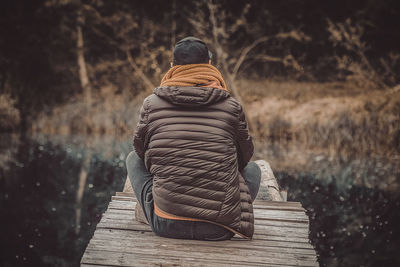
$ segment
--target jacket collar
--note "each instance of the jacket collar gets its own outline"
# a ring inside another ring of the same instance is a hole
[[[226,99],[230,96],[228,92],[224,90],[218,88],[206,87],[175,87],[166,86],[155,88],[153,92],[158,96],[163,99],[175,105],[184,106],[204,106],[213,104],[221,101]]]

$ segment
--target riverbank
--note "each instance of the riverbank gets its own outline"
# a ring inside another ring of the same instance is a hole
[[[338,82],[324,83],[263,80],[239,80],[238,85],[250,119],[256,128],[254,133],[256,146],[255,159],[261,158],[268,160],[276,171],[283,171],[294,175],[300,172],[306,172],[326,178],[326,173],[341,179],[346,184],[350,182],[369,187],[378,187],[383,190],[395,191],[399,188],[400,162],[400,91],[366,90],[350,83]],[[116,94],[104,87],[94,98],[92,105],[89,109],[83,99],[78,97],[65,104],[46,112],[41,113],[32,125],[31,132],[49,135],[105,135],[124,140],[130,140],[137,122],[139,108],[146,94],[142,94],[133,99],[125,92]],[[346,177],[342,177],[344,168],[349,168]]]
[[[395,192],[399,189],[400,165],[400,91],[365,90],[350,83],[309,83],[269,81],[241,81],[242,94],[249,110],[249,115],[257,129],[256,147],[257,151],[256,157],[267,159],[276,171],[281,171],[296,176],[302,173],[309,173],[322,179],[335,179],[338,184],[349,185],[353,184]]]

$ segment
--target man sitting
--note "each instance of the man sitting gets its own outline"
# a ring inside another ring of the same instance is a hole
[[[135,133],[133,143],[135,150],[128,155],[127,162],[128,175],[138,200],[154,233],[162,237],[208,240],[228,240],[236,234],[248,239],[252,238],[254,231],[254,219],[252,203],[257,195],[262,174],[257,164],[249,161],[253,154],[254,147],[240,103],[231,96],[220,72],[211,63],[211,54],[203,41],[193,37],[187,37],[176,43],[173,54],[174,56],[171,68],[165,75],[159,87],[155,88],[153,93],[145,99],[141,108],[139,121]]]

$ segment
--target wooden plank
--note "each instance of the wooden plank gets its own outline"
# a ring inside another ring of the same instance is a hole
[[[103,228],[107,227],[114,228],[119,228],[123,227],[123,229],[132,230],[143,231],[151,228],[147,225],[138,223],[134,220],[127,219],[109,218],[104,218],[98,225]],[[301,237],[308,238],[308,228],[299,228],[285,227],[274,225],[265,225],[255,224],[255,230],[258,235],[265,234],[269,234],[268,230],[269,231],[273,231],[279,228],[279,232],[276,230],[275,235],[278,235],[280,233],[287,233],[297,237]],[[286,236],[285,234],[281,236]]]
[[[255,224],[256,229],[259,225],[261,227],[264,226],[275,226],[293,228],[303,228],[308,230],[309,228],[308,224],[294,221],[274,220],[275,219],[268,220],[262,219],[264,220],[257,220],[256,218],[255,223]],[[131,221],[135,220],[133,219],[127,219],[128,222]]]
[[[260,225],[276,226],[283,227],[290,227],[306,229],[308,230],[308,228],[306,224],[302,223],[303,219],[292,219],[292,223],[282,223],[284,224],[272,223],[275,221],[279,221],[280,223],[281,219],[277,216],[274,217],[270,216],[269,218],[265,219],[258,215],[255,219],[255,225],[259,224]],[[130,210],[108,209],[103,215],[104,218],[112,219],[114,218],[124,220],[124,219],[129,220],[134,220],[134,211]],[[284,216],[280,216],[284,219],[287,218]]]
[[[162,256],[167,257],[172,254],[178,255],[181,257],[199,257],[198,261],[201,262],[204,258],[221,260],[226,263],[229,262],[236,262],[240,260],[252,263],[262,263],[265,258],[273,259],[277,263],[285,262],[290,264],[309,265],[314,265],[317,257],[308,255],[276,253],[265,250],[264,251],[255,249],[249,250],[224,248],[222,247],[216,248],[205,246],[186,246],[177,244],[172,246],[165,244],[149,243],[151,244],[145,243],[139,240],[140,244],[137,244],[129,240],[113,240],[115,241],[106,240],[105,244],[103,240],[95,240],[88,245],[87,249],[92,250],[102,250],[116,252],[122,252],[131,253],[129,252],[142,253],[148,255],[152,255],[156,257]]]
[[[246,250],[250,250],[254,252],[258,251],[261,256],[267,253],[280,254],[277,257],[285,258],[298,257],[294,254],[302,255],[308,259],[312,260],[316,260],[316,256],[313,249],[296,248],[289,248],[265,246],[260,245],[256,246],[252,245],[246,248],[246,245],[241,241],[229,241],[229,247],[228,244],[221,244],[224,242],[207,242],[207,244],[202,244],[199,242],[196,244],[190,244],[182,242],[178,244],[178,242],[172,243],[171,242],[159,241],[154,236],[150,238],[140,239],[137,238],[133,239],[129,238],[117,239],[107,236],[101,235],[94,238],[90,243],[99,245],[106,244],[114,247],[119,246],[112,243],[120,244],[125,242],[130,243],[140,242],[141,247],[147,246],[150,248],[154,248],[160,246],[165,249],[172,251],[176,250],[181,251],[182,243],[184,243],[186,248],[192,247],[197,249],[195,251],[207,253],[211,250],[225,253],[228,248],[229,251]],[[128,244],[122,244],[125,246]]]
[[[259,233],[255,233],[253,236],[253,240],[261,240],[274,241],[289,242],[293,243],[294,242],[299,243],[303,243],[310,244],[310,242],[308,238],[299,237],[287,236],[280,236],[270,235],[266,235],[262,233],[258,234]],[[231,239],[232,240],[243,240],[243,239],[237,236],[236,236]]]
[[[255,229],[255,233],[253,237],[254,240],[261,239],[282,241],[293,242],[298,242],[309,243],[308,234],[308,229],[304,229],[304,231],[292,231],[298,229],[296,228],[277,226],[259,226],[257,225]],[[123,221],[116,219],[108,219],[106,218],[98,224],[98,229],[120,229],[132,231],[143,231],[152,232],[150,226],[140,223],[134,220],[129,220]],[[239,239],[242,240],[242,238]]]
[[[258,205],[253,205],[254,210],[259,210],[257,209],[264,210],[279,210],[290,211],[301,212],[305,212],[304,208],[300,207],[293,206],[273,206],[271,205],[269,206],[257,204]],[[111,202],[110,201],[109,207],[125,209],[134,209],[137,202],[135,201],[127,201],[115,200]]]
[[[311,244],[307,242],[308,241],[304,239],[300,239],[299,238],[297,242],[294,238],[269,236],[267,237],[263,236],[259,236],[255,235],[255,239],[252,240],[250,245],[255,247],[259,247],[263,248],[268,247],[272,248],[295,249],[303,249],[311,252],[305,254],[310,254],[315,255],[315,251]],[[140,231],[140,233],[136,231],[125,230],[117,229],[103,228],[105,229],[99,228],[99,230],[104,230],[123,231],[127,233],[132,233],[136,235],[139,234],[149,234],[150,236],[149,238],[156,236],[153,232],[149,231]],[[229,242],[244,242],[243,238],[235,237]],[[300,243],[293,246],[287,246],[286,242],[287,243]],[[104,238],[103,235],[98,235],[100,236],[95,235],[94,238]],[[276,240],[278,242],[272,242]]]
[[[262,211],[257,209],[254,213],[255,220],[256,219],[274,219],[281,220],[294,221],[298,222],[307,223],[309,222],[308,218],[304,213],[302,214],[296,214],[293,212],[289,212],[276,210],[272,211],[266,210]]]
[[[275,210],[279,210],[296,211],[303,212],[307,211],[302,207],[296,206],[271,206],[273,205],[268,206],[260,204],[253,204],[253,209],[262,209]]]
[[[116,253],[120,252],[127,253],[137,253],[144,254],[148,256],[152,255],[156,258],[161,256],[168,258],[171,254],[176,255],[183,259],[188,258],[198,258],[199,263],[204,259],[217,259],[225,263],[228,263],[242,261],[248,263],[263,263],[267,259],[269,259],[271,263],[280,264],[299,265],[314,266],[316,261],[315,258],[306,255],[288,254],[284,255],[281,253],[272,253],[253,250],[223,249],[223,248],[216,250],[214,247],[212,250],[204,251],[199,251],[201,248],[185,246],[179,246],[179,250],[172,250],[172,248],[165,245],[164,247],[156,245],[147,246],[146,244],[139,244],[139,245],[131,243],[127,244],[123,241],[107,241],[107,244],[103,244],[94,242],[89,244],[87,248],[88,251],[93,250],[99,250]]]
[[[137,201],[136,198],[132,197],[124,196],[112,196],[111,200],[114,201],[132,201],[136,202]]]
[[[265,234],[262,232],[260,233],[256,232],[253,240],[261,240],[270,241],[273,243],[268,243],[272,246],[290,247],[297,248],[312,248],[307,239],[304,235],[295,235],[291,236],[277,235],[273,235],[275,236]],[[137,232],[148,232],[155,236],[151,231],[146,225],[138,225],[131,223],[123,223],[116,221],[99,222],[97,229],[107,229],[124,230],[132,232],[134,235]],[[298,238],[304,242],[296,242],[295,244],[293,238]],[[287,243],[276,243],[271,241],[286,242]],[[287,242],[293,242],[293,244],[289,243]],[[243,238],[238,240],[244,240]]]
[[[261,186],[267,189],[268,195],[269,198],[274,201],[285,201],[280,193],[280,189],[276,179],[270,166],[269,163],[264,160],[258,160],[254,162],[257,164],[261,171]]]
[[[137,233],[132,231],[117,230],[105,229],[99,229],[94,236],[92,240],[123,240],[128,239],[132,241],[137,241],[137,239],[147,239],[143,242],[162,242],[162,244],[174,245],[178,243],[181,244],[185,244],[189,246],[203,246],[219,248],[220,247],[229,248],[252,249],[266,249],[272,251],[286,253],[304,254],[311,255],[315,256],[315,252],[311,246],[305,246],[301,248],[291,248],[285,247],[267,246],[272,243],[265,242],[268,240],[259,240],[245,241],[242,239],[236,239],[229,241],[213,242],[194,240],[189,240],[169,239],[161,238],[150,232]]]
[[[191,257],[186,257],[182,258],[177,255],[171,255],[167,257],[158,255],[156,256],[139,253],[131,252],[127,255],[125,252],[117,253],[100,250],[90,250],[82,257],[82,262],[85,264],[93,264],[99,266],[123,266],[127,267],[136,266],[187,266],[200,267],[217,266],[221,267],[238,266],[265,266],[265,263],[250,263],[241,261],[231,262],[226,262],[216,259],[212,259],[202,258],[201,260]],[[281,265],[268,263],[268,266],[291,266],[287,264]]]
[[[256,232],[253,237],[253,240],[262,240],[273,241],[292,242],[309,244],[309,240],[305,234],[299,233],[284,233],[284,230],[281,229],[280,232],[274,231],[273,230],[260,232],[256,228]],[[112,222],[108,221],[99,223],[97,229],[110,229],[141,232],[149,232],[153,234],[150,228],[145,225],[135,225],[131,223],[122,223],[115,221]],[[304,244],[304,246],[297,243],[295,247],[306,248],[310,248],[310,246]],[[244,240],[238,237],[237,240]]]
[[[129,192],[116,192],[116,196],[122,196],[135,197],[134,194],[135,193]]]
[[[297,238],[298,241],[292,241],[293,237],[294,236],[276,235],[264,235],[264,233],[260,234],[257,233],[251,242],[264,240],[271,241],[271,237],[278,236],[282,237],[280,238],[275,241],[291,242],[304,243],[309,244],[308,239],[300,237]],[[145,229],[144,231],[136,229],[117,229],[107,228],[101,229],[100,227],[98,232],[103,233],[106,231],[113,232],[117,232],[118,234],[118,231],[124,232],[128,235],[133,235],[138,234],[134,232],[137,231],[143,232],[142,234],[150,233],[150,236],[157,236],[151,231],[150,227],[149,229]],[[249,241],[239,237],[237,238],[233,238],[232,240],[243,242],[241,241]],[[303,245],[305,246],[301,246],[301,248],[308,248],[311,246],[307,245]],[[258,244],[257,242],[253,244]]]
[[[282,235],[278,233],[274,233],[274,235],[263,232],[256,232],[253,237],[253,240],[262,240],[273,241],[292,242],[309,244],[309,239],[303,235],[291,234],[293,235]],[[115,222],[101,222],[97,228],[98,229],[110,229],[121,230],[141,232],[149,232],[153,234],[150,228],[143,225],[137,225]],[[308,245],[302,246],[297,243],[295,247],[308,248],[312,248]],[[235,237],[231,240],[243,240],[243,238]]]
[[[301,203],[299,202],[291,202],[289,201],[285,202],[275,201],[257,200],[257,198],[254,202],[255,205],[269,206],[276,207],[276,206],[281,207],[297,207],[302,208]],[[115,196],[112,196],[112,201],[132,201],[136,202],[137,201],[135,197],[134,196],[130,196],[122,195],[119,194]]]
[[[308,221],[302,220],[288,220],[276,218],[261,218],[261,219],[256,216],[255,221],[255,225],[277,226],[281,226],[299,228],[307,228],[308,230],[309,224],[308,226]],[[105,212],[115,213],[127,211],[132,213],[134,215],[134,211],[129,210],[113,209],[109,209]]]
[[[305,215],[303,216],[297,216],[289,213],[285,213],[277,211],[278,212],[263,213],[259,212],[259,213],[255,212],[254,217],[255,215],[255,221],[261,224],[264,224],[261,222],[266,221],[272,221],[270,220],[288,222],[301,223],[308,224],[308,219]],[[109,213],[109,218],[113,217],[122,219],[131,218],[133,219],[134,217],[134,213],[133,211],[119,210],[114,210],[110,209],[106,211]]]
[[[276,234],[275,235],[269,234],[262,232],[258,233],[256,232],[253,237],[253,240],[261,240],[274,241],[289,242],[304,243],[309,244],[309,238],[302,236],[292,235],[288,236]],[[117,223],[101,222],[97,228],[97,229],[112,230],[118,230],[144,232],[148,232],[153,234],[151,235],[156,235],[152,232],[151,228],[145,225],[141,225],[123,224]],[[241,241],[244,239],[240,237],[233,237],[232,240],[237,240]],[[307,245],[306,248],[313,248]]]
[[[288,201],[284,202],[272,201],[260,200],[256,199],[254,202],[254,204],[258,205],[269,206],[289,207],[302,207],[301,203],[299,202],[294,202]]]
[[[130,222],[120,222],[116,220],[102,220],[102,221],[98,223],[97,228],[98,229],[102,228],[111,229],[131,230],[134,231],[151,231],[151,227],[150,229],[149,226],[144,224],[137,224]]]
[[[158,256],[148,255],[140,253],[131,252],[130,255],[133,259],[131,257],[129,261],[124,260],[125,254],[121,253],[120,259],[114,256],[112,252],[97,250],[91,250],[82,258],[82,262],[94,264],[88,266],[192,266],[196,267],[201,266],[201,267],[210,266],[243,266],[243,264],[234,262],[226,263],[216,260],[203,259],[202,261],[192,258],[187,258],[183,259],[175,255],[172,255],[168,257],[162,256]],[[247,266],[263,266],[257,264]]]
[[[304,243],[302,244],[296,244],[291,247],[298,248],[309,249],[313,249],[313,247],[309,244],[309,240],[304,238],[298,237],[273,236],[261,235],[256,234],[252,237],[254,238],[252,242],[255,240],[276,241],[282,242],[297,243]],[[149,229],[143,229],[142,231],[126,229],[126,227],[122,227],[122,225],[119,229],[118,227],[113,228],[105,227],[100,226],[98,229],[113,230],[120,230],[136,232],[147,232],[153,234],[151,235],[156,235]],[[230,240],[241,241],[243,241],[243,238],[238,237],[234,237]],[[272,243],[277,246],[281,245],[286,243]],[[290,243],[289,246],[291,246]]]
[[[301,207],[293,206],[277,205],[273,203],[269,203],[269,205],[259,204],[253,206],[254,211],[255,210],[272,210],[291,211],[295,213],[293,214],[300,213],[305,213],[305,209]],[[110,203],[111,207],[118,208],[118,205],[121,204],[120,208],[125,209],[134,209],[135,206],[137,202],[131,198],[129,199],[131,200],[122,200],[120,199],[114,200]],[[288,203],[286,202],[281,202],[284,203]]]
[[[316,261],[315,257],[307,255],[274,253],[260,250],[245,250],[226,248],[219,248],[217,251],[215,248],[194,246],[176,245],[175,249],[161,242],[161,244],[153,243],[145,243],[143,239],[137,242],[132,242],[128,240],[111,241],[107,239],[107,243],[103,243],[94,241],[89,243],[87,250],[98,250],[107,251],[115,253],[123,252],[125,257],[131,252],[152,255],[155,257],[168,257],[172,254],[179,255],[180,258],[197,258],[199,262],[206,258],[211,259],[217,259],[226,262],[234,262],[243,261],[251,263],[264,263],[267,258],[272,263],[282,264],[303,265],[314,266]]]
[[[171,245],[163,243],[162,244],[154,240],[150,242],[146,240],[130,240],[126,239],[120,240],[97,239],[92,241],[86,249],[100,250],[98,249],[111,250],[116,249],[122,252],[131,252],[131,251],[144,253],[148,255],[166,255],[174,254],[190,256],[193,251],[200,254],[203,254],[208,257],[213,256],[213,258],[220,258],[221,254],[234,255],[246,257],[251,257],[253,260],[256,256],[259,260],[264,257],[268,257],[285,260],[292,260],[294,261],[299,260],[316,262],[316,256],[311,254],[295,253],[299,250],[293,250],[293,252],[279,252],[277,248],[275,251],[268,247],[264,248],[261,247],[249,249],[237,248],[234,247],[228,248],[222,246],[218,247],[195,245],[187,245],[177,244]],[[227,261],[228,257],[223,259]],[[139,245],[135,244],[140,241]]]
[[[269,215],[274,216],[278,215],[285,216],[289,218],[309,219],[308,218],[304,211],[297,211],[282,209],[284,210],[280,209],[274,208],[276,209],[255,209],[254,211],[255,217],[262,218],[268,217]],[[116,203],[117,201],[112,201],[109,206],[108,209],[110,210],[114,209],[115,210],[123,210],[134,211],[136,206],[136,202],[134,202],[118,201],[118,203]]]
[[[266,223],[273,221],[286,221],[293,222],[297,224],[304,224],[308,223],[308,219],[301,217],[289,217],[292,215],[284,214],[277,214],[273,215],[263,214],[257,214],[256,212],[255,217],[255,224],[263,225]],[[104,218],[108,218],[110,219],[114,218],[119,219],[129,219],[134,220],[134,212],[130,210],[121,210],[109,209],[103,216]]]
[[[304,218],[308,220],[308,216],[305,214],[304,210],[288,210],[284,208],[283,209],[276,207],[271,208],[273,209],[268,209],[268,207],[264,208],[266,209],[254,209],[254,211],[255,215],[259,214],[263,217],[268,216],[267,214],[286,214],[290,217],[298,217],[302,219],[304,219]],[[134,210],[137,202],[129,201],[113,201],[109,204],[109,208],[114,209],[121,209]]]
[[[275,226],[282,227],[306,229],[308,232],[308,224],[296,221],[287,221],[279,219],[263,219],[257,220],[256,218],[255,223],[255,228],[259,227],[261,229],[264,227],[271,227]],[[113,219],[122,221],[127,222],[133,221],[135,220],[128,217],[126,217],[122,216],[117,218],[112,216],[113,215],[107,216],[109,215],[103,215],[103,217],[107,220]]]

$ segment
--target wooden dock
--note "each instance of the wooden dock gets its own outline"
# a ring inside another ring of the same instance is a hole
[[[318,266],[316,253],[309,241],[309,220],[301,204],[296,202],[256,200],[254,204],[255,226],[255,233],[252,241],[235,237],[231,240],[225,241],[201,241],[163,238],[156,236],[148,225],[138,222],[135,217],[136,200],[132,192],[118,192],[112,199],[97,228],[81,260],[81,266]]]

